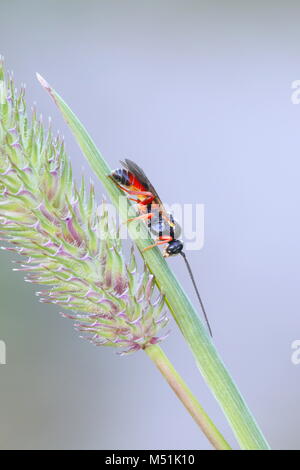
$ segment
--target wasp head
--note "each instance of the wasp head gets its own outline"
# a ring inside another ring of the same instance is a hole
[[[168,245],[165,249],[163,256],[166,257],[173,256],[179,254],[183,249],[183,242],[179,240],[172,240],[172,241],[168,243]]]

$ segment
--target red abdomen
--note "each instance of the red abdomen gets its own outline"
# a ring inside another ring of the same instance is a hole
[[[112,178],[121,186],[123,186],[130,190],[139,191],[147,191],[147,188],[143,185],[140,182],[135,176],[134,174],[130,172],[126,169],[120,168],[121,169],[117,169],[112,172]]]

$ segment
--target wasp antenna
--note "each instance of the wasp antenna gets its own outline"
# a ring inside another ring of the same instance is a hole
[[[199,292],[197,286],[192,272],[191,267],[187,259],[186,255],[182,250],[180,253],[182,256],[184,260],[190,276],[192,282],[198,299],[204,316],[211,338],[212,336],[212,332],[204,306]]]

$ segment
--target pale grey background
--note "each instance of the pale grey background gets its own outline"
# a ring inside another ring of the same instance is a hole
[[[299,246],[300,238],[299,204],[300,106],[290,104],[291,82],[300,78],[300,8],[297,2],[183,1],[28,1],[1,0],[0,52],[6,56],[7,68],[13,69],[18,83],[26,81],[28,102],[37,101],[39,112],[53,117],[54,123],[66,136],[68,150],[78,175],[84,165],[86,175],[91,174],[59,114],[34,78],[37,70],[50,81],[78,113],[111,165],[115,167],[120,157],[131,157],[144,167],[164,199],[170,202],[200,202],[205,204],[205,245],[201,252],[193,253],[193,264],[211,320],[217,346],[273,448],[300,448],[299,404],[300,368],[291,364],[291,342],[300,338],[299,322],[300,302]],[[120,359],[110,350],[95,348],[78,338],[70,322],[59,317],[56,307],[39,305],[33,288],[23,282],[22,275],[11,272],[11,256],[1,252],[1,297],[0,338],[7,342],[8,365],[0,367],[0,447],[4,449],[73,448],[124,449],[211,448],[143,353]],[[221,412],[198,374],[190,353],[175,326],[173,332],[163,346],[231,443],[236,444]],[[190,283],[179,259],[170,261],[188,292],[193,295]]]

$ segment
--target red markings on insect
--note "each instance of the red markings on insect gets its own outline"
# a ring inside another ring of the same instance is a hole
[[[167,245],[164,250],[163,255],[165,257],[181,254],[185,262],[198,299],[206,321],[210,334],[212,335],[211,329],[208,320],[192,271],[183,249],[183,242],[177,238],[181,231],[180,227],[175,221],[171,213],[167,213],[162,202],[155,189],[141,168],[136,163],[126,158],[125,161],[120,161],[123,167],[113,171],[109,178],[123,191],[127,194],[130,200],[134,201],[137,205],[138,210],[141,215],[127,220],[128,224],[135,220],[142,219],[146,221],[149,229],[156,237],[156,242],[143,249],[145,251],[161,245]]]

